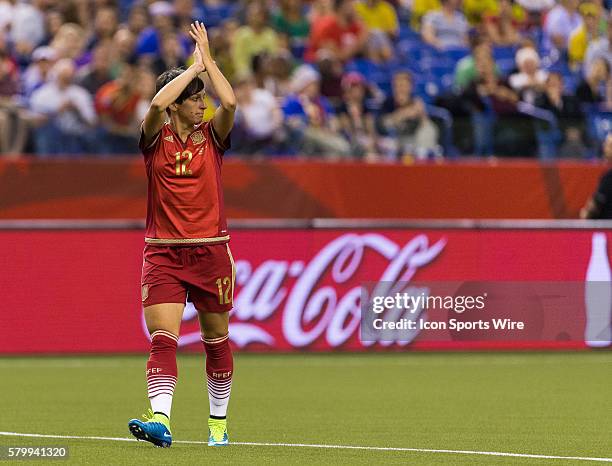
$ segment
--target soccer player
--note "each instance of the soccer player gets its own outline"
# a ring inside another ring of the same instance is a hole
[[[206,29],[201,23],[192,24],[190,34],[195,41],[194,62],[188,69],[170,69],[157,78],[157,91],[142,123],[139,145],[144,157],[148,179],[148,199],[145,244],[142,277],[142,299],[146,324],[151,336],[150,356],[147,363],[146,378],[151,408],[143,421],[133,418],[128,425],[131,432],[137,439],[149,441],[159,447],[170,447],[172,440],[170,425],[171,405],[177,377],[176,353],[180,326],[186,298],[194,304],[198,312],[206,358],[206,372],[210,409],[208,446],[227,445],[226,413],[232,384],[233,360],[228,338],[228,315],[232,307],[235,268],[228,244],[229,239],[224,212],[221,178],[222,155],[229,146],[229,135],[233,125],[236,102],[233,90],[211,57]],[[198,75],[206,71],[220,102],[210,123],[202,123],[205,91],[203,82]]]

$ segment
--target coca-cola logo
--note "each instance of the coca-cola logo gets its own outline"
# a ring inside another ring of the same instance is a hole
[[[328,347],[339,347],[350,339],[357,338],[361,314],[360,308],[361,286],[364,281],[375,282],[409,282],[418,270],[433,261],[442,251],[446,244],[446,237],[431,244],[426,234],[417,234],[402,246],[379,233],[348,233],[340,235],[313,253],[309,261],[281,258],[272,258],[265,260],[255,267],[249,260],[242,259],[236,260],[236,289],[230,327],[230,338],[237,347],[242,348],[248,345],[257,344],[267,347],[278,347],[282,338],[282,346],[303,348],[323,339]],[[385,264],[379,276],[358,274],[368,266],[367,260],[382,260]],[[192,344],[200,340],[200,332],[196,331],[182,335],[179,342],[181,346]],[[187,303],[183,317],[183,323],[197,320],[197,312],[191,303]]]

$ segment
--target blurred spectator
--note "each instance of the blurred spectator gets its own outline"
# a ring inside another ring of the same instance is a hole
[[[283,98],[288,95],[291,91],[290,83],[293,64],[293,58],[287,51],[281,51],[273,56],[267,56],[264,62],[265,72],[260,87],[268,91],[274,96],[278,98]]]
[[[102,86],[95,95],[95,104],[99,119],[100,129],[98,140],[101,152],[107,154],[126,154],[136,152],[138,128],[139,122],[137,112],[137,108],[141,98],[136,70],[133,64],[125,63],[118,78]]]
[[[45,83],[48,79],[49,72],[57,59],[57,54],[53,48],[46,46],[41,46],[34,50],[32,57],[32,62],[29,67],[25,70],[22,80],[23,84],[23,93],[26,98],[29,98],[33,92]]]
[[[480,78],[482,70],[487,68],[492,65],[496,74],[500,73],[494,63],[491,45],[489,41],[485,38],[476,36],[472,41],[472,53],[458,61],[454,73],[454,85],[457,91],[462,91],[472,83]]]
[[[583,19],[583,24],[574,30],[569,37],[568,46],[568,52],[570,63],[573,67],[577,67],[582,63],[589,43],[596,41],[601,36],[600,29],[601,10],[599,6],[594,3],[588,2],[581,4],[579,10]]]
[[[592,64],[596,59],[603,58],[607,62],[610,69],[612,69],[612,14],[608,14],[606,25],[606,34],[590,43],[587,48],[584,61],[583,68],[585,75],[587,70],[591,69]]]
[[[239,28],[234,35],[231,53],[233,58],[235,72],[237,76],[241,78],[249,76],[252,72],[251,63],[254,56],[264,52],[273,54],[279,49],[279,40],[275,31],[267,25],[268,19],[267,12],[263,4],[258,1],[254,1],[247,6],[247,24]]]
[[[88,57],[84,56],[86,41],[85,30],[77,24],[73,23],[64,23],[53,38],[50,44],[51,47],[56,50],[59,59],[71,59],[78,67],[84,64],[88,61]]]
[[[293,144],[293,148],[297,153],[307,155],[317,155],[329,158],[346,157],[351,156],[349,143],[337,132],[338,125],[328,101],[320,95],[320,77],[318,72],[309,65],[302,65],[294,71],[292,78],[292,86],[293,94],[287,96],[283,103],[283,112],[285,116],[286,126],[289,132],[289,139]]]
[[[94,21],[93,35],[88,39],[87,49],[91,50],[101,42],[112,39],[118,27],[118,13],[115,7],[109,6],[104,6],[96,11]]]
[[[336,0],[334,10],[332,14],[318,18],[312,23],[308,46],[305,55],[306,60],[312,62],[316,61],[317,54],[321,49],[333,54],[345,63],[363,51],[368,35],[366,28],[358,19],[354,6],[354,0]]]
[[[522,100],[533,105],[537,94],[544,90],[549,73],[540,67],[540,58],[536,50],[529,46],[518,50],[515,57],[518,72],[513,74],[509,78],[509,83],[513,90],[520,96]]]
[[[135,117],[139,127],[143,120],[150,106],[150,103],[155,94],[157,76],[145,68],[138,68],[136,72],[137,77],[136,80],[138,83],[139,88],[140,100],[136,108]],[[209,106],[215,103],[210,101],[206,93],[205,100]],[[207,112],[205,111],[204,116],[206,122]],[[208,119],[212,118],[211,114]],[[214,109],[212,111],[214,114]]]
[[[123,27],[118,29],[113,38],[112,45],[111,73],[115,73],[114,66],[117,63],[122,63],[130,60],[135,55],[136,39],[135,35],[127,28]]]
[[[365,78],[360,74],[356,72],[349,72],[342,78],[342,87],[344,95],[344,100],[337,113],[341,131],[351,144],[351,153],[356,156],[368,160],[376,160],[379,154],[378,143],[378,136],[375,125],[375,121],[373,113],[366,106],[367,89]]]
[[[92,59],[90,63],[82,68],[77,72],[76,79],[77,83],[88,91],[91,95],[95,95],[101,86],[112,80],[111,69],[111,61],[112,47],[110,43],[106,43],[97,46],[92,53]]]
[[[20,0],[6,0],[1,4],[0,13],[0,30],[7,29],[9,33],[8,40],[13,46],[16,53],[20,55],[27,55],[31,54],[35,47],[42,43],[45,37],[45,20],[42,6],[45,2],[42,0],[34,0],[30,1]]]
[[[544,45],[549,49],[556,49],[560,51],[567,51],[568,42],[571,32],[582,25],[582,19],[578,11],[579,0],[559,0],[559,3],[547,14],[543,29],[544,35]]]
[[[235,152],[251,155],[268,152],[281,142],[281,131],[283,120],[283,114],[274,95],[265,89],[256,88],[252,79],[245,78],[236,85],[236,95],[238,102],[238,107],[235,130],[232,137],[232,144]]]
[[[472,26],[477,26],[481,24],[486,15],[494,13],[498,8],[498,4],[497,0],[463,0],[462,4],[463,8],[463,12],[468,22]]]
[[[509,86],[507,82],[497,76],[493,62],[488,62],[480,72],[479,80],[473,82],[464,92],[463,97],[471,108],[475,155],[491,156],[494,152],[494,135],[495,123],[498,117],[507,117],[515,114],[519,97]]]
[[[304,14],[304,6],[302,0],[280,0],[278,9],[272,17],[272,23],[275,29],[278,33],[286,35],[289,39],[292,50],[304,50],[310,30],[310,24]]]
[[[556,156],[560,145],[572,141],[577,130],[580,135],[583,127],[582,120],[583,116],[580,107],[580,103],[574,95],[568,95],[563,93],[564,87],[563,78],[561,74],[553,72],[547,78],[546,85],[543,90],[537,97],[535,101],[535,106],[551,112],[557,119],[559,127],[557,132],[553,129],[549,128],[544,124],[539,124],[539,156],[544,159],[552,158]]]
[[[609,87],[610,79],[610,68],[607,61],[602,58],[596,58],[591,64],[586,76],[578,86],[575,95],[582,104],[597,104],[606,100],[606,96],[610,97]]]
[[[235,75],[234,62],[231,55],[231,37],[224,27],[219,27],[208,30],[210,49],[220,69],[222,69],[225,76],[232,83],[235,79]]]
[[[391,38],[396,38],[399,33],[399,23],[395,9],[387,0],[359,0],[354,7],[357,14],[370,31],[380,31],[385,33]]]
[[[439,11],[432,11],[423,16],[421,33],[424,41],[434,47],[442,50],[447,49],[468,46],[468,35],[469,27],[465,16],[459,11],[459,7],[461,0],[442,0],[442,9]]]
[[[16,65],[9,55],[5,35],[1,30],[0,33],[0,153],[18,153],[22,148],[25,136],[25,123],[16,105],[17,101],[17,94],[19,90],[19,71]]]
[[[51,71],[51,80],[33,93],[30,102],[31,110],[39,116],[38,122],[40,126],[34,129],[34,137],[37,155],[90,153],[95,152],[92,142],[92,127],[96,121],[96,115],[91,95],[83,88],[73,83],[76,68],[70,59],[62,59],[57,62]]]
[[[334,8],[335,0],[313,0],[311,6],[308,16],[309,23],[312,24],[316,22],[320,19],[329,15],[334,15]]]
[[[415,31],[420,31],[422,24],[422,19],[425,15],[431,11],[436,11],[441,9],[441,5],[440,0],[412,0],[410,8],[410,24],[411,28]]]
[[[600,179],[598,186],[595,192],[587,201],[585,205],[580,212],[580,218],[585,219],[612,219],[612,169],[609,169]],[[612,162],[612,133],[609,133],[605,139],[603,146],[603,159],[608,163]]]
[[[145,29],[150,24],[150,20],[147,8],[143,5],[134,4],[132,7],[128,16],[127,26],[131,33],[138,37]]]
[[[511,0],[500,0],[498,8],[496,12],[488,13],[484,15],[484,30],[494,45],[499,46],[511,46],[518,45],[521,39],[520,31],[523,29],[525,22],[525,12]]]
[[[196,20],[206,19],[203,10],[192,0],[174,0],[173,4],[174,6],[174,12],[176,19],[177,28],[181,31],[188,30],[191,24]]]
[[[153,62],[151,67],[155,75],[160,75],[165,71],[172,68],[179,67],[184,64],[185,59],[182,46],[176,33],[167,33],[162,37],[160,54]]]
[[[321,94],[327,98],[332,106],[335,110],[339,108],[342,102],[343,95],[342,84],[342,78],[344,74],[344,68],[342,62],[334,54],[323,51],[318,54],[318,58],[316,65],[320,73],[321,82],[320,83]]]
[[[524,8],[527,12],[534,13],[541,13],[545,12],[549,10],[555,6],[555,0],[516,0],[517,4]]]
[[[60,28],[66,21],[66,20],[62,12],[58,9],[52,9],[47,12],[45,16],[45,23],[46,35],[43,43],[48,44],[52,39],[58,32]]]
[[[558,158],[586,158],[588,154],[588,149],[582,139],[581,131],[577,128],[573,127],[568,127],[565,132],[565,139],[559,150]]]
[[[182,32],[176,30],[176,19],[174,6],[168,2],[164,1],[156,1],[149,5],[149,13],[152,18],[153,26],[145,28],[139,35],[137,39],[136,50],[137,55],[159,56],[161,49],[161,40],[164,35],[174,33],[178,34],[179,40],[184,50],[185,54],[189,53],[193,48],[192,41]]]
[[[381,110],[378,125],[382,133],[388,136],[387,142],[391,142],[390,153],[395,158],[408,154],[412,154],[422,157],[438,148],[438,129],[428,117],[422,99],[414,96],[412,75],[408,72],[402,71],[393,74],[392,85],[392,96],[386,100]]]

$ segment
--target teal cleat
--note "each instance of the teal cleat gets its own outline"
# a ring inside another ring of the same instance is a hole
[[[229,443],[227,431],[226,419],[216,419],[208,418],[209,433],[208,446],[225,446]]]
[[[148,414],[143,415],[145,422],[138,419],[131,419],[128,424],[129,430],[136,439],[150,442],[159,447],[166,448],[171,446],[172,442],[172,438],[169,419],[165,415],[158,413],[153,413],[150,409]]]

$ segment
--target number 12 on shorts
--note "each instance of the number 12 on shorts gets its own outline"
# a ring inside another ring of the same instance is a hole
[[[226,277],[216,279],[216,283],[218,288],[219,300],[219,304],[230,304],[232,300],[231,293],[231,281],[230,277],[226,276]],[[223,289],[225,286],[225,290]]]

